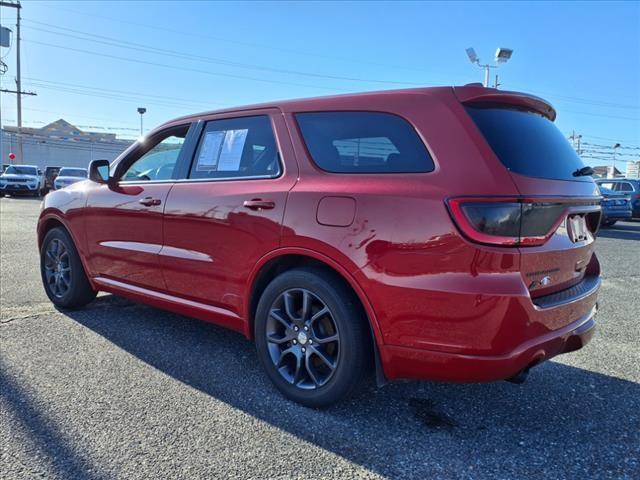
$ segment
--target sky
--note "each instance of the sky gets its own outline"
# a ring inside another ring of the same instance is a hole
[[[513,48],[513,58],[497,70],[501,89],[533,93],[550,101],[558,112],[557,125],[565,135],[582,134],[583,158],[592,165],[610,162],[614,143],[620,143],[617,159],[640,159],[640,2],[299,2],[267,2],[245,3],[166,1],[123,2],[37,1],[22,1],[22,89],[37,92],[37,96],[23,96],[23,125],[38,127],[62,117],[83,129],[117,133],[120,137],[136,138],[139,133],[138,106],[147,107],[144,122],[145,131],[176,116],[208,110],[267,101],[353,92],[440,85],[460,85],[483,80],[483,71],[469,62],[464,49],[474,47],[482,62],[492,62],[496,47]],[[1,78],[2,88],[15,89],[15,42],[10,49],[2,48],[0,53],[9,70]],[[1,93],[2,124],[16,125],[15,94]],[[15,31],[15,9],[0,7],[1,23]]]

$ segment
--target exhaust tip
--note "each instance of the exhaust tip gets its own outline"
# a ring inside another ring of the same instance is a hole
[[[528,376],[531,367],[527,367],[519,372],[513,376],[506,379],[506,381],[511,383],[518,384],[523,384],[526,380]]]

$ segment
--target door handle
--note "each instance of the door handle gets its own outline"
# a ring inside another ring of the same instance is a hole
[[[139,200],[139,203],[145,206],[157,206],[161,204],[161,200],[159,199],[154,198],[150,197],[146,197]]]
[[[252,210],[273,209],[275,206],[275,202],[269,200],[255,199],[250,200],[246,200],[242,203],[244,207]]]

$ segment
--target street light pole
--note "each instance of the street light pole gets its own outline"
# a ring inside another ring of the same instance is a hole
[[[143,116],[145,112],[146,114],[146,108],[142,107],[139,107],[137,110],[140,115],[140,137],[143,137]]]
[[[497,69],[500,63],[506,63],[511,57],[513,53],[513,49],[503,48],[497,48],[495,56],[496,65],[492,65],[488,63],[482,65],[478,56],[473,48],[467,48],[466,52],[471,63],[475,64],[484,69],[484,80],[483,84],[485,88],[489,88],[490,76],[490,69]],[[495,88],[499,87],[498,86],[497,75],[496,77]]]

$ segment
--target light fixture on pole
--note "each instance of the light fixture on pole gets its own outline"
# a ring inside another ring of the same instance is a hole
[[[143,135],[143,116],[145,112],[146,114],[147,109],[143,107],[139,107],[138,106],[137,111],[140,115],[140,136],[142,139]]]
[[[488,88],[489,85],[490,69],[494,68],[494,69],[498,68],[499,64],[506,63],[511,57],[513,53],[513,50],[508,48],[497,48],[495,55],[495,59],[496,65],[486,64],[482,64],[474,49],[470,47],[465,50],[471,63],[475,64],[484,69],[484,87]],[[498,87],[497,76],[494,88]]]

